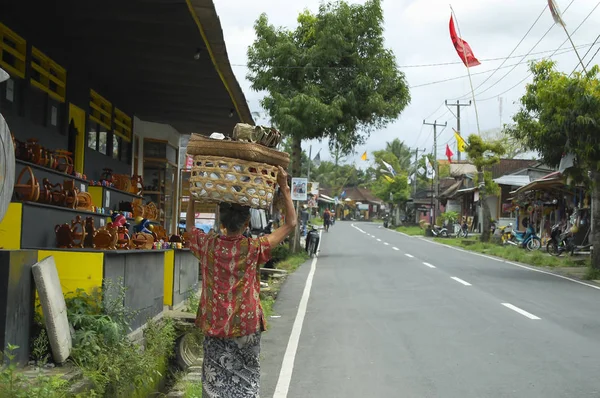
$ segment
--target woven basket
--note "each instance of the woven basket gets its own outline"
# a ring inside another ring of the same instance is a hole
[[[190,179],[190,192],[197,200],[205,202],[222,202],[233,203],[256,208],[264,209],[269,208],[273,200],[278,170],[274,165],[224,157],[208,156],[195,156]]]
[[[280,166],[287,170],[290,162],[290,157],[288,153],[271,149],[259,144],[226,140],[218,140],[203,137],[197,134],[192,134],[187,149],[187,154],[193,156],[203,155],[204,156],[222,157],[245,160],[252,162],[265,163],[269,165]]]

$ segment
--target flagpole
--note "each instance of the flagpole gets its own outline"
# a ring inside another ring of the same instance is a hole
[[[466,66],[468,74],[470,85],[476,116],[476,119],[478,135],[481,135],[477,103],[476,101],[473,84],[469,66],[468,66],[468,62],[465,47],[463,44],[463,52],[464,58],[467,63],[467,66]],[[462,35],[460,29],[457,17],[451,5],[450,4],[451,12],[455,21],[459,36],[462,40]]]
[[[562,26],[578,58],[583,70],[586,75],[587,73],[586,68],[580,55],[563,21],[562,23],[559,24]]]

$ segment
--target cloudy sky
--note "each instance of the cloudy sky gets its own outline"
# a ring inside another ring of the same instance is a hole
[[[356,148],[356,155],[347,160],[356,161],[365,150],[370,152],[381,148],[388,141],[398,137],[411,147],[433,150],[433,133],[431,126],[423,126],[424,118],[429,122],[448,123],[448,128],[438,133],[438,156],[443,158],[446,142],[456,151],[451,127],[456,127],[456,117],[444,106],[444,101],[468,100],[472,98],[466,69],[458,57],[449,37],[448,24],[450,9],[447,0],[384,0],[386,46],[392,49],[396,56],[398,67],[405,73],[411,89],[412,101],[397,120],[384,129],[373,133],[365,146]],[[471,68],[481,131],[497,128],[510,121],[517,108],[516,102],[524,92],[525,84],[529,82],[527,60],[550,56],[555,50],[560,49],[552,58],[557,61],[560,69],[570,73],[579,63],[563,29],[555,24],[547,8],[537,23],[531,28],[547,4],[547,0],[453,0],[452,5],[456,14],[463,39],[469,42],[481,65]],[[246,76],[246,51],[255,38],[253,24],[262,12],[266,12],[272,24],[294,29],[298,12],[308,9],[316,13],[320,0],[214,0],[220,17],[231,64],[253,111],[260,111],[261,94],[252,90]],[[596,0],[556,0],[569,32],[582,57],[590,50],[583,62],[588,62],[600,47],[600,42],[591,47],[600,34],[600,3]],[[477,131],[475,106],[461,109],[463,136]],[[322,147],[321,159],[331,158],[326,143],[306,142],[305,147],[312,144],[313,155]],[[587,16],[587,21],[573,34]],[[593,61],[600,63],[600,53]],[[360,4],[364,0],[349,0]]]

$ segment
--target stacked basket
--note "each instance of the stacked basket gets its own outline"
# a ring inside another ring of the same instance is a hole
[[[276,145],[280,139],[255,127],[246,125],[237,125],[234,134],[234,140],[221,140],[208,138],[193,133],[187,148],[187,154],[193,157],[193,163],[190,180],[190,192],[198,200],[204,202],[221,202],[234,203],[254,208],[265,209],[269,208],[272,204],[276,187],[278,170],[277,165],[287,169],[290,161],[288,154],[268,147],[262,144],[261,140],[268,140],[270,145]],[[258,140],[252,141],[255,136],[249,133],[244,136],[244,140],[235,140],[237,136],[241,138],[240,130],[248,132],[249,128],[261,132]]]

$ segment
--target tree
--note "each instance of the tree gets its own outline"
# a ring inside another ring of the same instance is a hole
[[[509,159],[514,159],[528,152],[522,141],[509,134],[509,131],[515,127],[512,125],[505,125],[504,129],[493,129],[482,132],[481,136],[486,141],[492,141],[500,143],[504,147],[506,151],[504,156]]]
[[[480,136],[472,134],[468,138],[466,151],[469,158],[477,169],[478,173],[476,181],[479,191],[479,200],[483,211],[482,218],[482,226],[481,241],[486,242],[490,241],[491,212],[486,199],[488,195],[494,195],[498,193],[499,187],[493,180],[490,172],[485,170],[500,161],[500,156],[504,154],[505,150],[501,143],[497,142],[485,142]]]
[[[391,181],[382,176],[373,184],[372,189],[374,195],[387,202],[391,202],[395,204],[400,204],[405,203],[408,199],[410,194],[410,190],[407,179],[407,174],[403,172],[396,175]]]
[[[394,154],[398,161],[398,170],[408,170],[411,164],[411,159],[412,153],[408,147],[404,143],[404,142],[397,138],[392,141],[386,143],[385,151],[390,152]]]
[[[530,65],[534,81],[526,87],[526,92],[520,100],[520,109],[513,119],[517,126],[508,132],[516,138],[522,140],[529,149],[537,151],[546,165],[558,166],[564,153],[574,154],[577,160],[577,167],[566,170],[577,180],[591,183],[592,191],[592,227],[593,231],[592,244],[596,249],[600,248],[600,174],[600,81],[598,75],[600,70],[597,65],[586,73],[576,72],[570,75],[557,71],[555,63],[551,61],[542,61]],[[596,269],[600,269],[600,250],[594,250],[592,256],[592,266]]]
[[[383,13],[380,0],[369,0],[363,5],[348,4],[344,1],[333,1],[320,5],[319,10],[316,14],[306,11],[299,15],[297,28],[290,30],[270,25],[266,14],[261,15],[255,24],[256,40],[248,51],[248,77],[254,90],[267,92],[260,104],[268,112],[274,125],[293,139],[292,154],[295,159],[292,174],[297,174],[301,153],[301,140],[306,139],[328,139],[331,147],[348,154],[355,146],[364,142],[373,129],[380,129],[398,117],[410,100],[409,90],[404,74],[398,70],[393,52],[384,47],[383,28]]]

